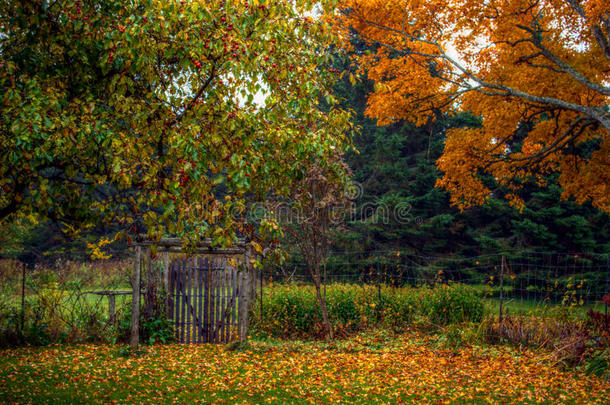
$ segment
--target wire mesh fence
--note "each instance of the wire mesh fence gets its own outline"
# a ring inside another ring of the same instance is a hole
[[[439,283],[463,283],[479,290],[490,298],[502,298],[509,302],[518,302],[530,306],[553,305],[601,306],[603,296],[609,293],[610,281],[610,256],[606,254],[547,253],[527,252],[482,255],[471,257],[433,257],[385,251],[370,252],[347,252],[331,254],[322,270],[324,283],[348,283],[362,285],[380,285],[397,287],[433,285]],[[294,260],[279,266],[268,266],[263,273],[263,282],[268,283],[312,283],[305,263]]]
[[[91,260],[87,251],[77,252],[21,251],[17,252],[0,252],[0,346],[17,342],[23,334],[36,335],[34,342],[58,341],[71,338],[75,334],[93,336],[107,334],[128,309],[131,291],[129,276],[133,267],[133,259],[121,252],[102,260]]]
[[[324,284],[338,283],[384,287],[413,287],[432,286],[439,283],[460,283],[472,286],[496,304],[502,299],[506,307],[526,309],[558,305],[572,305],[608,313],[602,297],[610,293],[610,254],[512,252],[464,257],[444,257],[407,254],[395,251],[368,251],[364,252],[335,252],[330,255],[322,271]],[[66,301],[72,299],[88,311],[101,310],[102,315],[110,320],[108,308],[111,300],[103,291],[131,290],[130,277],[134,266],[128,250],[114,253],[109,259],[91,261],[84,253],[82,258],[60,252],[28,252],[25,258],[0,256],[0,312],[22,328],[30,310],[40,303],[52,308],[52,300],[56,298],[55,306],[65,306]],[[311,284],[311,277],[305,264],[296,257],[282,265],[269,265],[264,268],[257,283],[257,290],[262,291],[272,283],[292,283]],[[126,307],[131,298],[128,294],[117,296],[116,308]]]

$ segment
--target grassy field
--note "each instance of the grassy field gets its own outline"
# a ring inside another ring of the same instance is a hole
[[[550,314],[555,310],[561,309],[561,304],[547,303],[533,300],[508,298],[503,301],[503,313],[518,315],[533,315],[544,316]],[[569,308],[570,313],[574,316],[581,318],[585,318],[588,311],[593,310],[604,313],[605,308],[603,303],[588,304],[580,305]],[[484,299],[488,306],[488,310],[496,316],[499,312],[499,299],[494,297],[489,297]]]
[[[319,342],[253,341],[249,347],[236,350],[223,346],[202,345],[198,346],[173,345],[145,347],[145,353],[135,357],[122,357],[117,346],[53,346],[41,348],[25,348],[0,351],[0,402],[7,403],[336,403],[593,403],[604,404],[610,402],[610,383],[574,371],[566,372],[552,366],[544,352],[515,352],[508,348],[471,347],[458,350],[441,349],[433,336],[420,335],[414,332],[396,337],[376,332],[361,335],[329,345]]]

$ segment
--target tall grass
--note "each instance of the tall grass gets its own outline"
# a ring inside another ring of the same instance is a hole
[[[460,284],[446,285],[438,285],[434,288],[424,287],[415,288],[411,287],[392,288],[385,286],[380,288],[369,285],[330,284],[326,288],[327,303],[335,334],[342,336],[379,326],[389,328],[397,332],[404,330],[415,323],[437,325],[445,325],[464,322],[479,322],[483,317],[484,311],[483,297],[476,290]],[[264,289],[262,307],[258,300],[252,312],[252,324],[254,332],[269,336],[293,338],[321,337],[323,330],[321,314],[313,286],[277,285]]]
[[[23,268],[20,262],[9,260],[0,260],[0,346],[19,344],[44,344],[56,342],[110,341],[117,336],[117,326],[108,323],[108,301],[105,297],[88,294],[88,291],[123,288],[128,287],[131,261],[127,260],[100,261],[87,263],[68,261],[57,262],[52,266],[39,265],[26,269],[24,290]],[[128,296],[118,296],[116,310],[119,318],[129,310],[126,305]],[[21,292],[25,292],[23,305]]]

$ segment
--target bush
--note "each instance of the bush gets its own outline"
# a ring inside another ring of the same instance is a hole
[[[439,325],[446,325],[467,322],[480,322],[484,314],[484,302],[479,292],[472,288],[461,284],[454,284],[450,285],[438,285],[422,295],[422,313],[433,323]]]
[[[141,327],[142,334],[139,338],[144,342],[151,345],[157,343],[162,343],[164,344],[173,341],[174,337],[174,331],[172,322],[165,315],[161,315],[158,317],[145,319]]]
[[[339,336],[344,336],[379,325],[386,327],[396,332],[403,331],[412,325],[418,317],[430,322],[443,325],[468,321],[479,322],[483,316],[483,300],[475,290],[460,285],[442,286],[430,289],[422,288],[396,288],[384,287],[380,290],[372,286],[360,286],[344,284],[331,284],[326,287],[327,306],[335,334]],[[262,314],[259,300],[255,305],[252,316],[252,329],[254,333],[270,336],[286,338],[315,338],[323,336],[322,316],[313,286],[282,285],[265,288],[264,292]]]
[[[252,326],[260,332],[273,336],[294,337],[311,336],[315,329],[320,327],[320,323],[322,318],[313,287],[306,287],[278,286],[265,291],[261,320],[261,310],[259,301],[257,299],[252,317]]]
[[[606,349],[597,353],[587,360],[585,367],[585,372],[588,374],[596,375],[597,377],[601,377],[608,381],[610,380],[610,349],[606,347]]]
[[[383,325],[395,332],[400,332],[405,330],[414,321],[418,305],[417,292],[414,290],[403,290],[396,293],[387,292],[381,295],[382,300],[381,304],[383,309],[382,316]]]

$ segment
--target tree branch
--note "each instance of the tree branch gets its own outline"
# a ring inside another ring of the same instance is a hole
[[[552,97],[534,95],[518,89],[506,85],[488,82],[469,69],[446,53],[438,42],[432,41],[417,37],[397,29],[357,16],[347,16],[375,27],[379,29],[403,35],[406,39],[434,46],[440,52],[437,54],[431,54],[414,51],[411,49],[399,49],[392,45],[378,41],[374,41],[380,45],[404,55],[416,55],[432,59],[441,59],[446,61],[465,76],[473,82],[479,85],[479,88],[466,83],[462,87],[488,95],[505,96],[514,96],[527,101],[540,105],[551,105],[561,109],[574,111],[585,115],[597,121],[610,132],[610,113],[606,112],[603,107],[588,107]]]
[[[603,95],[610,96],[610,87],[605,87],[591,81],[575,69],[563,61],[555,55],[547,48],[543,45],[532,28],[517,23],[517,27],[531,34],[532,37],[530,42],[539,49],[541,54],[558,66],[562,72],[567,73],[580,83]]]
[[[592,32],[604,54],[609,61],[610,59],[610,33],[604,35],[604,34],[601,28],[598,24],[593,24],[590,19],[586,14],[583,8],[578,1],[574,0],[566,0],[567,3],[586,21],[591,25]],[[607,30],[607,33],[609,28],[607,19],[605,22]]]

